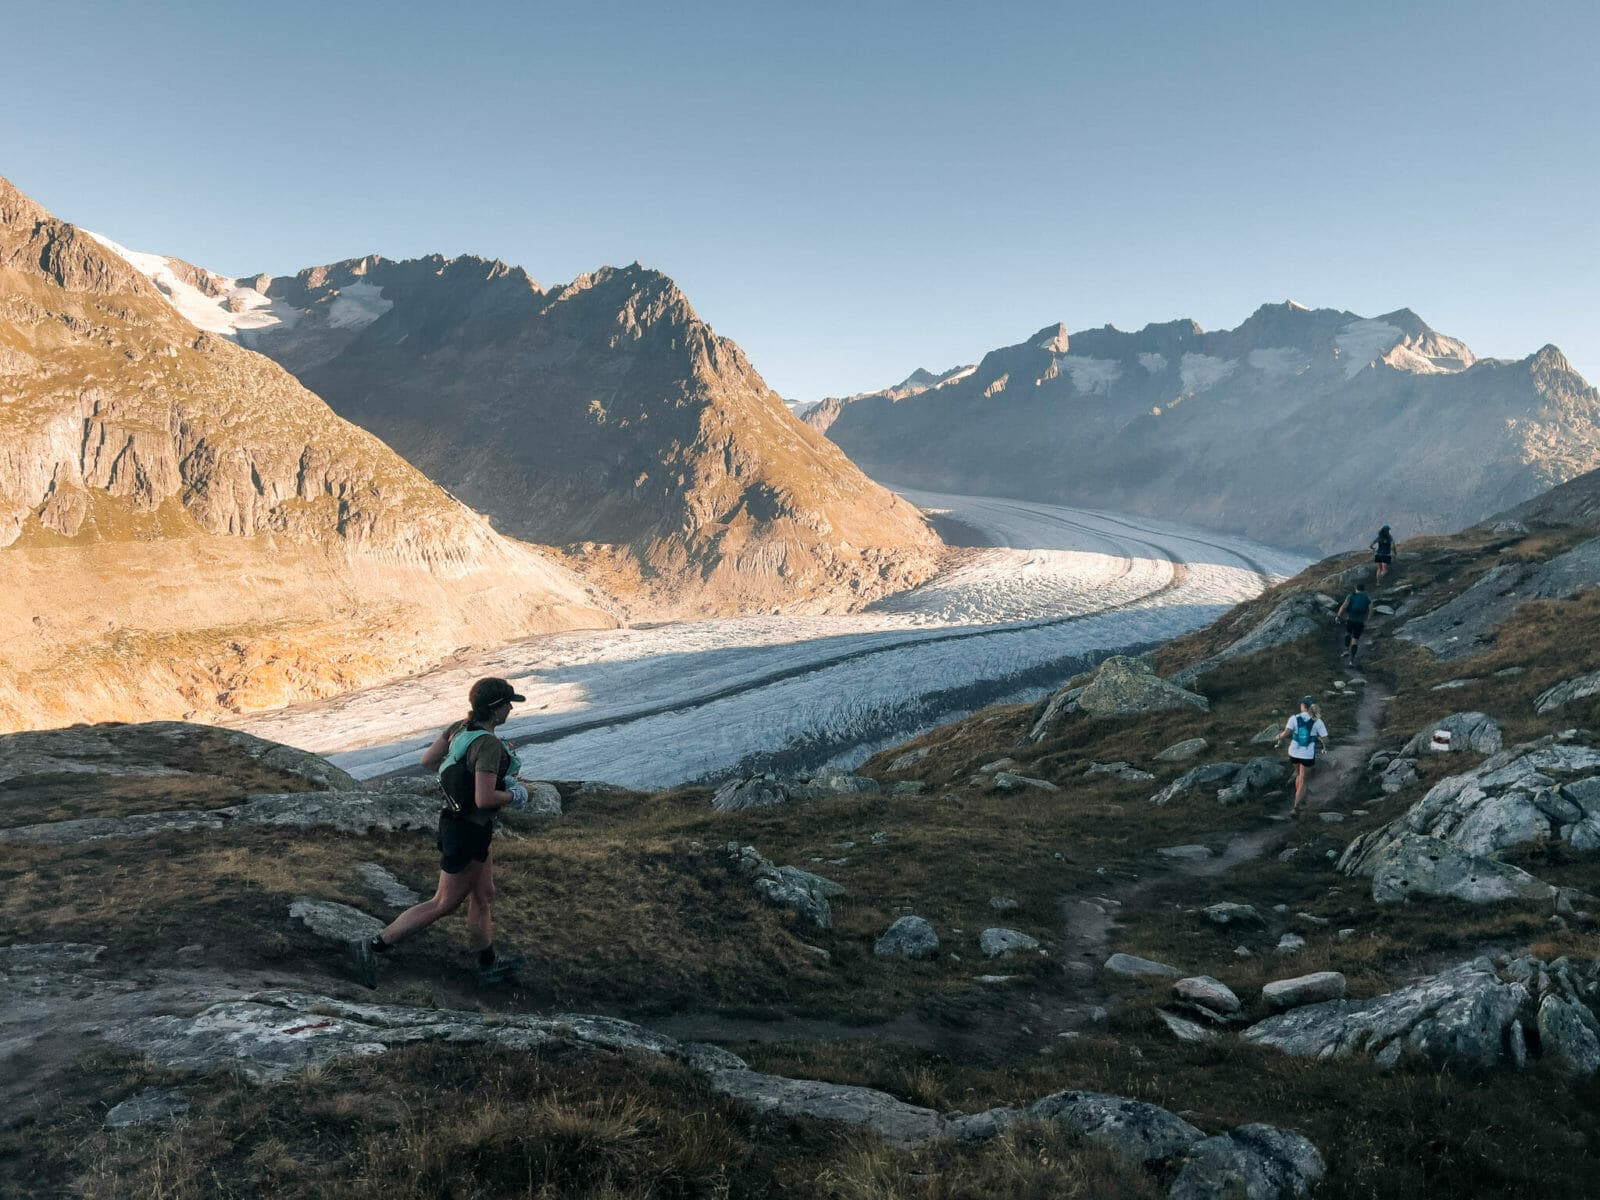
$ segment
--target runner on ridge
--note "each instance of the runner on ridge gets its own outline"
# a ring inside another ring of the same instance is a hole
[[[1351,666],[1355,665],[1360,640],[1372,602],[1364,582],[1357,584],[1356,589],[1346,597],[1335,614],[1336,618],[1345,622],[1344,653]]]
[[[1376,579],[1380,584],[1386,576],[1395,556],[1394,542],[1389,525],[1385,524],[1380,529],[1376,537],[1368,546],[1374,551],[1374,560],[1376,564]]]
[[[1288,754],[1296,772],[1294,799],[1290,815],[1298,815],[1302,810],[1310,773],[1315,767],[1319,742],[1325,750],[1328,731],[1320,716],[1320,711],[1313,696],[1308,696],[1302,698],[1299,712],[1290,716],[1274,742],[1275,747],[1286,735],[1291,738]]]

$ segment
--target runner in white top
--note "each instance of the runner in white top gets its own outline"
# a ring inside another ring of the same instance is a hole
[[[1289,755],[1296,774],[1294,799],[1291,812],[1296,815],[1301,811],[1310,771],[1314,768],[1319,744],[1325,749],[1329,731],[1322,720],[1314,696],[1307,696],[1302,699],[1299,712],[1289,717],[1284,728],[1275,740],[1275,746],[1286,736],[1290,738]]]

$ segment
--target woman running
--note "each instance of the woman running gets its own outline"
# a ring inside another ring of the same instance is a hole
[[[1368,546],[1374,551],[1374,560],[1376,564],[1376,579],[1380,584],[1387,574],[1395,556],[1394,543],[1389,525],[1385,524],[1381,528],[1376,537]]]
[[[1285,726],[1274,741],[1275,746],[1287,735],[1291,738],[1288,754],[1295,772],[1295,791],[1291,813],[1296,816],[1302,811],[1309,775],[1315,767],[1319,743],[1325,751],[1328,731],[1320,716],[1320,712],[1314,697],[1308,695],[1302,699],[1299,712],[1290,716]]]
[[[468,903],[467,921],[482,982],[499,982],[515,971],[523,958],[497,955],[494,945],[491,907],[495,894],[491,856],[494,813],[512,802],[526,803],[527,791],[515,778],[521,762],[494,731],[508,719],[513,703],[525,701],[506,679],[484,677],[473,684],[469,693],[470,714],[446,728],[422,754],[421,766],[438,769],[444,803],[440,813],[437,840],[440,856],[440,873],[435,896],[406,910],[374,937],[351,945],[359,978],[368,987],[376,987],[377,957],[390,951],[399,942]]]

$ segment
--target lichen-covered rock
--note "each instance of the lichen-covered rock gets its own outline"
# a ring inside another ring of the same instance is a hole
[[[1590,1009],[1580,1001],[1552,992],[1543,997],[1537,1012],[1537,1024],[1543,1053],[1580,1075],[1591,1076],[1600,1070],[1600,1023]]]
[[[1220,1014],[1231,1014],[1240,1011],[1241,1003],[1237,995],[1225,984],[1209,975],[1179,979],[1173,986],[1174,994],[1180,998]]]
[[[889,765],[889,771],[894,772],[906,770],[920,762],[929,755],[929,747],[921,747],[916,749],[902,753],[892,760]]]
[[[1373,899],[1380,903],[1398,903],[1412,896],[1448,897],[1480,904],[1511,899],[1553,899],[1556,889],[1515,866],[1492,859],[1463,852],[1435,838],[1404,833],[1367,856],[1358,853],[1346,873],[1371,875]],[[1364,839],[1358,839],[1346,853],[1357,851]]]
[[[1157,761],[1166,762],[1175,762],[1188,760],[1197,756],[1209,748],[1209,742],[1203,737],[1195,737],[1180,741],[1162,750],[1154,756]]]
[[[732,861],[735,872],[749,880],[754,891],[775,906],[792,909],[804,920],[816,928],[825,930],[832,929],[831,898],[843,894],[843,886],[822,876],[791,866],[778,866],[759,854],[753,846],[741,846],[735,842],[728,842],[724,849]]]
[[[1102,966],[1105,970],[1114,974],[1130,977],[1177,977],[1181,975],[1180,971],[1168,965],[1138,956],[1122,953],[1117,953],[1110,956]]]
[[[1050,792],[1060,791],[1058,785],[1046,780],[1020,775],[1006,771],[998,771],[992,777],[993,786],[1000,791],[1016,791],[1029,789]]]
[[[1093,1140],[1107,1145],[1123,1156],[1139,1163],[1152,1163],[1171,1159],[1205,1137],[1200,1130],[1169,1111],[1152,1104],[1107,1094],[1078,1091],[1061,1091],[1036,1101],[1027,1110],[1031,1116],[1053,1120]]]
[[[1168,1200],[1305,1200],[1327,1172],[1325,1163],[1313,1144],[1298,1133],[1262,1124],[1249,1124],[1190,1146],[1185,1162],[1168,1192]]]
[[[1266,791],[1287,778],[1288,768],[1278,759],[1263,756],[1253,758],[1246,762],[1235,775],[1230,783],[1216,793],[1218,802],[1225,805],[1242,802],[1250,796]]]
[[[563,812],[563,804],[559,790],[551,783],[543,781],[523,781],[529,798],[523,803],[515,803],[506,811],[532,818],[553,818],[561,816]]]
[[[1117,761],[1108,763],[1092,762],[1084,772],[1084,776],[1108,776],[1127,781],[1148,781],[1155,777],[1149,772],[1134,767],[1126,761]]]
[[[1243,764],[1228,762],[1199,765],[1188,770],[1152,796],[1149,801],[1156,806],[1164,806],[1174,799],[1191,791],[1213,785],[1231,783],[1243,768]]]
[[[1543,716],[1575,701],[1600,694],[1600,671],[1593,671],[1557,684],[1541,693],[1534,701],[1535,711]]]
[[[878,956],[915,960],[930,959],[938,954],[940,947],[939,938],[931,923],[919,916],[909,915],[898,918],[874,943],[874,954]]]
[[[1234,925],[1260,925],[1265,923],[1259,912],[1251,905],[1233,902],[1219,902],[1201,910],[1206,919],[1212,923],[1223,926]]]

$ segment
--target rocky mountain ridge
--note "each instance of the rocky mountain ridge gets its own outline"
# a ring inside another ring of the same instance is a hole
[[[877,478],[934,489],[1087,505],[1173,517],[1274,542],[1328,549],[1366,541],[1382,522],[1408,534],[1459,528],[1600,465],[1600,396],[1551,345],[1520,361],[1479,360],[1465,344],[1434,330],[1407,308],[1373,318],[1288,303],[1262,306],[1236,329],[1207,332],[1190,319],[1150,325],[1134,333],[1106,327],[1069,333],[1065,325],[1048,326],[1024,342],[989,352],[971,373],[911,393],[899,388],[814,406],[805,415]]]
[[[544,630],[612,624],[605,601],[551,558],[502,537],[373,437],[339,418],[276,365],[186,321],[133,265],[0,180],[0,423],[0,542],[7,564],[0,632],[8,647],[8,670],[0,685],[0,723],[13,729],[56,720],[224,711],[315,695],[425,664],[463,646]]]
[[[641,266],[607,267],[547,290],[519,267],[471,256],[394,261],[370,254],[272,279],[237,280],[217,288],[211,309],[225,323],[230,302],[253,318],[233,331],[240,343],[278,361],[346,418],[373,432],[434,479],[516,536],[569,548],[572,564],[656,612],[831,611],[853,608],[922,580],[933,568],[940,544],[916,510],[862,475],[837,447],[796,420],[735,344],[712,331],[669,277]],[[172,302],[185,307],[198,297],[171,287]],[[243,308],[239,295],[262,297],[266,308]]]

